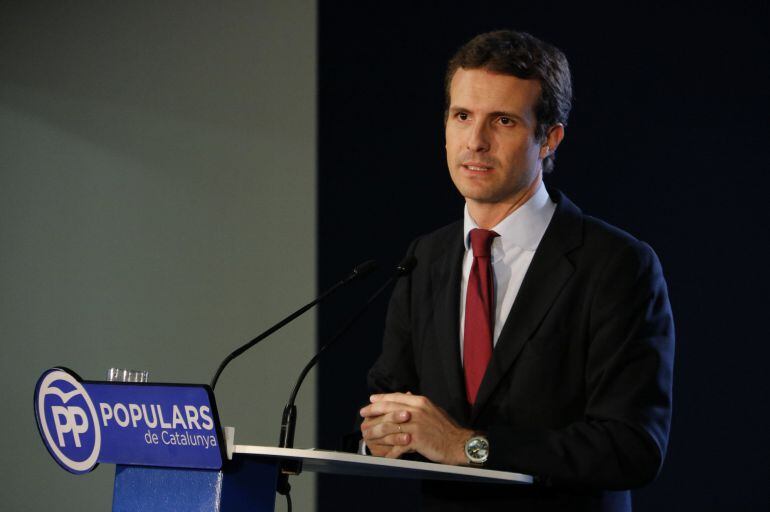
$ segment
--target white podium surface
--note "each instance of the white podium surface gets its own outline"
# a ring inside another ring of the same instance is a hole
[[[249,455],[302,461],[303,469],[312,472],[374,477],[386,477],[428,480],[448,480],[472,482],[521,484],[531,484],[534,478],[530,475],[462,466],[454,466],[427,462],[423,462],[368,456],[342,452],[307,449],[294,449],[234,444],[232,451],[235,454]]]

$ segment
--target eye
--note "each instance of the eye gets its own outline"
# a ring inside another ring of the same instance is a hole
[[[508,117],[503,116],[498,119],[500,124],[504,126],[511,126],[515,124],[514,120]]]
[[[467,112],[458,112],[456,115],[457,119],[464,121],[468,120],[469,116]]]

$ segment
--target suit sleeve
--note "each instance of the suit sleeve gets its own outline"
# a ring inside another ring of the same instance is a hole
[[[487,432],[490,442],[489,468],[534,474],[543,481],[564,485],[587,486],[608,489],[626,489],[641,486],[653,480],[659,471],[665,453],[671,417],[671,400],[674,348],[674,328],[666,286],[658,259],[650,247],[640,242],[630,242],[609,258],[609,262],[602,271],[590,303],[589,340],[586,358],[585,384],[586,404],[584,418],[559,429],[536,431],[515,431],[504,425],[491,425]]]
[[[371,393],[408,392],[419,394],[419,381],[415,367],[412,342],[412,337],[409,313],[412,277],[410,275],[401,278],[397,281],[389,303],[383,338],[383,350],[375,364],[370,370],[368,376],[368,386]],[[407,251],[407,255],[413,255],[419,240],[415,240],[410,245]]]

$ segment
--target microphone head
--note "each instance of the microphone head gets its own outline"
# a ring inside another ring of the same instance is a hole
[[[417,263],[417,259],[412,255],[408,255],[396,266],[396,276],[404,276],[410,274],[412,270],[416,267]]]
[[[345,280],[347,282],[362,278],[373,272],[373,271],[377,269],[377,262],[374,260],[368,260],[356,266]]]

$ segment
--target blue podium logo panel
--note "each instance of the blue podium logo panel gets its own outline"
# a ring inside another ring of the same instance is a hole
[[[212,393],[206,385],[139,384],[105,382],[85,382],[72,372],[62,368],[55,368],[45,372],[38,381],[35,392],[35,413],[41,437],[52,456],[63,468],[73,473],[84,473],[90,471],[100,462],[122,464],[207,469],[220,469],[223,461],[224,447]]]

